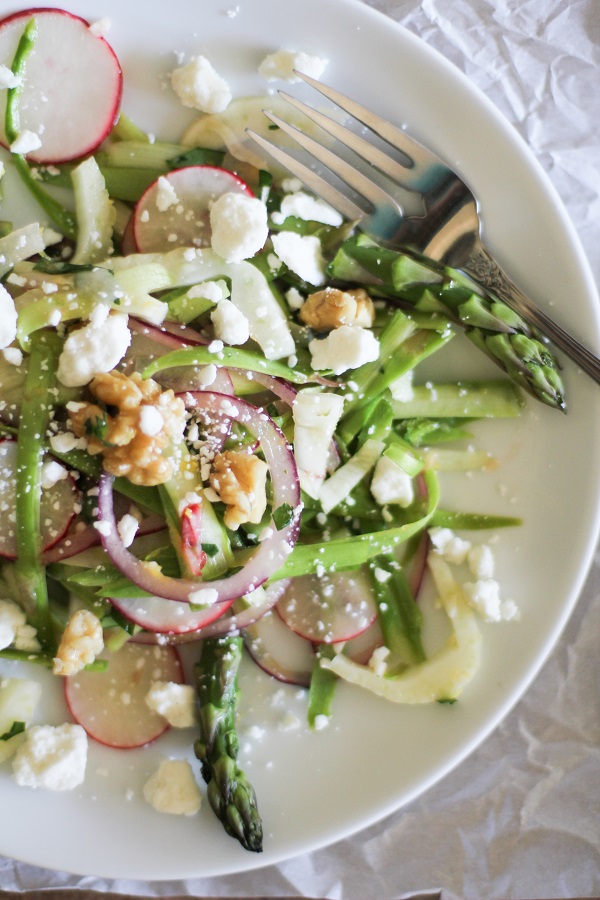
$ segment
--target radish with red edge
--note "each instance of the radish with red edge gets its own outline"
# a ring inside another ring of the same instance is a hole
[[[101,655],[109,661],[106,671],[84,670],[65,679],[65,696],[68,707],[75,721],[83,727],[91,738],[101,743],[115,748],[128,749],[145,745],[153,741],[165,732],[169,726],[164,717],[149,708],[145,699],[153,683],[157,681],[183,683],[183,676],[181,662],[175,648],[168,646],[161,647],[129,642],[114,653]]]
[[[365,665],[369,662],[375,650],[384,645],[384,637],[378,619],[376,619],[365,631],[353,638],[341,643],[339,647],[340,651],[343,649],[344,654],[355,662]]]
[[[181,635],[195,634],[198,639],[204,635],[199,633],[205,626],[209,625],[224,614],[234,602],[233,598],[200,610],[192,610],[189,603],[169,600],[155,596],[140,598],[111,598],[110,603],[130,621],[156,634]]]
[[[40,526],[43,550],[48,551],[59,543],[68,530],[79,509],[80,495],[71,476],[67,475],[50,487],[42,490],[40,506]],[[0,496],[2,500],[2,516],[0,516],[0,557],[12,559],[17,557],[16,507],[17,441],[10,439],[0,441]]]
[[[6,17],[0,21],[0,63],[10,68],[20,39],[30,19],[37,21],[35,43],[26,60],[25,73],[19,96],[20,132],[30,131],[39,137],[42,146],[27,155],[30,160],[44,164],[61,163],[77,159],[93,152],[108,135],[118,117],[122,93],[122,72],[116,55],[104,38],[95,34],[86,20],[60,9],[46,8],[31,8]],[[6,92],[2,91],[0,102],[0,139],[7,144],[4,128]]]
[[[290,585],[277,605],[276,610],[286,625],[299,635],[313,642],[326,643],[336,643],[353,638],[367,629],[376,618],[377,610],[368,576],[360,570],[356,571],[299,576],[291,580]]]
[[[133,235],[138,252],[158,252],[178,246],[193,247],[206,247],[211,245],[210,207],[221,194],[234,192],[254,196],[249,186],[230,171],[212,166],[189,166],[168,173],[160,177],[149,186],[136,205],[133,218]]]
[[[269,612],[258,621],[244,630],[244,644],[250,655],[260,668],[280,681],[306,687],[310,685],[311,674],[316,660],[316,654],[312,643],[289,629],[275,613]]]

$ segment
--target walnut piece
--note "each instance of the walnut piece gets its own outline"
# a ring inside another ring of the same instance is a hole
[[[264,461],[249,453],[238,451],[226,451],[216,455],[213,461],[211,474],[209,480],[211,486],[221,500],[228,507],[224,516],[224,523],[228,529],[237,530],[242,523],[260,523],[266,508],[266,479],[268,467]]]
[[[116,476],[125,476],[133,483],[146,486],[158,485],[167,481],[173,475],[173,463],[163,451],[181,439],[185,424],[185,406],[172,390],[162,390],[161,386],[151,379],[145,380],[137,372],[129,376],[115,370],[95,377],[89,387],[92,395],[108,409],[93,403],[86,403],[72,413],[72,429],[78,437],[86,436],[88,440],[87,450],[91,455],[102,454],[104,470]]]
[[[54,675],[70,676],[80,671],[87,665],[91,664],[104,647],[102,626],[98,618],[91,612],[81,608],[72,615],[66,627],[59,645],[53,668]]]
[[[344,291],[330,287],[311,294],[301,308],[299,315],[302,322],[317,331],[324,331],[334,329],[344,325],[349,326],[372,327],[374,319],[374,309],[372,301],[369,295],[364,289],[360,288]]]

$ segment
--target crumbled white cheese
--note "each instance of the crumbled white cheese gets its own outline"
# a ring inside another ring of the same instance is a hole
[[[167,211],[170,207],[179,204],[179,199],[171,182],[164,176],[159,176],[157,184],[156,207],[161,212]]]
[[[18,367],[22,365],[23,361],[23,353],[19,348],[15,347],[8,347],[2,350],[5,361],[11,365]]]
[[[38,650],[40,646],[36,636],[36,628],[27,624],[25,612],[16,604],[9,600],[0,600],[0,649],[4,649],[10,645],[19,650],[30,651]]]
[[[374,650],[368,662],[368,666],[374,673],[380,677],[384,676],[387,670],[387,661],[390,653],[389,648],[382,646]]]
[[[152,405],[147,404],[141,406],[139,412],[139,427],[141,432],[147,436],[151,437],[157,435],[161,431],[164,426],[164,419],[159,409]]]
[[[502,617],[502,611],[500,595],[500,588],[498,582],[493,579],[481,579],[475,582],[468,582],[463,585],[465,591],[468,597],[469,603],[486,621],[500,621]]]
[[[19,785],[35,788],[45,788],[51,790],[71,790],[84,781],[87,758],[87,736],[85,731],[80,725],[66,723],[59,726],[41,725],[28,727],[25,740],[17,750],[13,760],[13,771],[15,780]]]
[[[139,527],[139,521],[135,516],[129,513],[127,513],[122,516],[117,525],[117,529],[119,536],[125,547],[129,547],[133,543]]]
[[[314,722],[314,726],[315,730],[322,730],[328,726],[329,722],[329,716],[323,714],[319,714],[315,716]]]
[[[488,579],[492,578],[494,574],[495,564],[493,553],[491,547],[486,544],[479,544],[471,547],[468,553],[467,560],[470,571],[475,579]]]
[[[175,728],[185,728],[194,726],[197,721],[195,710],[196,697],[194,688],[190,685],[171,682],[157,682],[153,683],[145,699],[149,708],[161,715]]]
[[[315,286],[319,286],[325,283],[325,263],[319,238],[313,235],[301,235],[297,233],[288,231],[283,231],[271,236],[274,250],[278,257],[286,266],[303,280]]]
[[[0,67],[0,90],[5,89],[10,89],[18,87],[22,84],[22,78],[19,76],[14,74],[8,66],[2,64]]]
[[[218,599],[218,591],[212,588],[201,588],[189,594],[188,598],[190,603],[196,605],[209,605],[215,603]]]
[[[224,111],[231,101],[232,97],[231,91],[227,83],[215,70],[210,62],[204,56],[195,56],[188,63],[174,70],[171,74],[171,83],[174,90],[183,106],[207,113],[219,113]]]
[[[378,359],[380,350],[379,342],[372,332],[360,326],[349,326],[345,325],[335,329],[324,338],[316,338],[309,342],[308,347],[312,357],[311,362],[312,368],[316,370],[325,370],[330,369],[334,374],[339,375],[350,369],[354,369]]]
[[[413,381],[413,370],[409,370],[394,381],[388,386],[393,399],[402,402],[408,402],[414,398]]]
[[[214,281],[210,280],[192,286],[187,292],[187,297],[190,299],[202,298],[212,302],[217,303],[229,296],[229,290],[225,282],[221,280]]]
[[[392,460],[383,455],[376,463],[370,487],[371,494],[379,505],[396,504],[404,508],[408,507],[414,501],[414,490],[412,478],[399,466]]]
[[[42,147],[42,142],[40,138],[36,133],[29,130],[23,130],[16,139],[10,146],[11,153],[24,156]]]
[[[293,402],[292,411],[294,426],[294,453],[302,489],[312,497],[318,499],[325,476],[334,433],[343,411],[344,402],[341,396],[331,393],[313,393],[309,390],[298,392]]]
[[[291,310],[298,310],[305,304],[305,298],[297,288],[291,287],[284,295],[288,305]]]
[[[433,546],[443,557],[448,562],[456,565],[460,565],[466,560],[468,552],[471,548],[471,543],[458,537],[451,529],[442,527],[434,527],[429,530],[429,536]]]
[[[273,221],[277,224],[285,220],[289,215],[309,221],[315,221],[334,226],[341,225],[343,218],[340,213],[322,200],[302,191],[297,192],[284,196],[280,208],[280,213],[277,217],[273,214]]]
[[[15,340],[17,329],[17,313],[13,299],[4,286],[0,284],[0,349],[7,348]]]
[[[263,247],[268,235],[267,207],[261,200],[248,194],[237,192],[228,192],[223,194],[215,201],[210,210],[211,238],[212,249],[227,262],[234,263],[252,257]]]
[[[68,471],[55,460],[48,460],[43,463],[41,471],[41,485],[42,489],[50,489],[57,483],[62,480],[65,480],[68,476]]]
[[[192,767],[187,760],[166,759],[162,761],[157,771],[148,779],[143,788],[144,799],[158,812],[176,815],[193,815],[199,811],[201,804],[201,795],[193,773]]]
[[[67,431],[50,436],[49,442],[52,449],[57,453],[67,453],[75,449],[85,449],[87,445],[85,437],[78,438],[73,432]]]
[[[86,385],[98,374],[111,371],[123,358],[131,341],[131,335],[128,325],[128,315],[117,313],[109,316],[102,322],[90,321],[87,325],[71,332],[65,342],[59,361],[57,377],[64,385],[72,387]]]
[[[244,314],[229,300],[223,298],[211,312],[210,317],[214,327],[215,335],[225,343],[231,345],[238,345],[243,344],[249,339],[250,333],[250,329],[248,320]]]
[[[90,25],[89,29],[92,34],[97,37],[106,37],[110,30],[112,23],[110,19],[105,17],[94,22]]]
[[[301,80],[293,73],[297,70],[319,80],[325,69],[328,61],[301,51],[280,50],[266,56],[258,67],[259,75],[269,81],[281,80],[293,83]]]

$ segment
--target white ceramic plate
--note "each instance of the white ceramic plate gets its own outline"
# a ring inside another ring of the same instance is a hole
[[[319,848],[375,822],[419,795],[458,764],[487,736],[527,688],[553,646],[578,596],[598,535],[600,393],[569,364],[564,365],[571,410],[567,417],[531,402],[519,423],[496,423],[476,429],[478,442],[492,448],[501,462],[497,473],[445,480],[445,503],[459,508],[523,516],[524,527],[501,533],[495,548],[504,595],[513,597],[522,609],[522,622],[484,627],[484,660],[478,677],[453,707],[397,708],[343,685],[339,688],[331,728],[315,734],[280,727],[287,709],[302,719],[306,705],[298,690],[277,685],[248,665],[242,681],[241,760],[256,788],[266,829],[263,855],[249,854],[223,832],[206,803],[197,818],[163,817],[144,804],[140,788],[163,754],[185,755],[187,738],[174,733],[146,750],[119,752],[92,746],[85,787],[72,793],[54,794],[15,787],[7,767],[0,772],[0,804],[10,811],[10,826],[0,829],[0,852],[41,866],[100,876],[155,880],[218,875],[258,867]],[[238,95],[265,90],[255,70],[265,54],[280,48],[299,49],[330,59],[325,79],[411,129],[466,175],[482,202],[489,242],[520,283],[591,345],[598,346],[599,325],[597,299],[586,262],[560,201],[529,151],[481,93],[440,56],[385,17],[352,0],[304,0],[300,3],[268,0],[169,0],[78,0],[65,5],[92,20],[111,18],[110,40],[121,59],[125,75],[124,109],[146,130],[171,141],[193,117],[179,107],[163,78],[176,65],[176,53],[207,55]],[[465,343],[454,349],[447,372],[498,374]],[[59,724],[66,715],[61,699],[49,687],[41,720]],[[253,722],[266,729],[262,740],[246,735]],[[14,5],[2,0],[0,10],[10,12]]]

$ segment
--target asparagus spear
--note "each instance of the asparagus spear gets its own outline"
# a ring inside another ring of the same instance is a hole
[[[258,812],[254,790],[244,773],[237,764],[238,742],[235,724],[235,713],[238,694],[237,676],[242,652],[242,639],[238,636],[225,636],[204,640],[202,647],[202,658],[195,666],[195,674],[200,724],[200,739],[195,742],[194,751],[201,763],[202,775],[207,785],[209,802],[228,834],[237,838],[245,849],[256,852],[262,852],[262,822]]]
[[[40,640],[44,646],[51,647],[54,641],[50,616],[45,569],[41,560],[41,525],[40,520],[41,468],[46,433],[53,406],[52,393],[54,382],[54,374],[62,344],[56,333],[40,331],[32,340],[28,371],[23,394],[17,447],[16,504],[16,524],[18,551],[15,572],[20,586],[22,602],[28,616],[37,629]]]
[[[330,265],[330,273],[341,280],[352,274],[352,279],[370,281],[382,295],[395,297],[413,305],[418,309],[430,309],[433,313],[446,309],[465,330],[466,335],[521,387],[546,404],[564,411],[566,407],[564,387],[556,359],[537,331],[527,324],[520,316],[491,294],[483,294],[464,274],[410,250],[395,251],[380,246],[363,234],[346,240]]]

